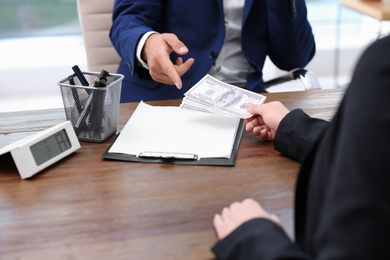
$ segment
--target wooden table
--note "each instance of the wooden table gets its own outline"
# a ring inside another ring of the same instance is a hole
[[[341,0],[341,4],[344,6],[366,15],[367,15],[380,21],[390,20],[390,3],[388,2],[379,1],[349,0]]]
[[[115,137],[102,144],[81,142],[82,148],[70,156],[48,168],[30,179],[22,180],[9,154],[0,157],[0,259],[95,259],[137,259],[187,259],[214,259],[210,249],[217,240],[212,225],[212,217],[230,203],[249,197],[259,200],[267,209],[278,215],[285,224],[286,231],[293,237],[293,205],[295,181],[299,167],[298,163],[282,156],[274,150],[272,142],[264,142],[248,133],[244,133],[235,167],[192,166],[122,162],[104,160],[100,157]],[[65,120],[63,109],[0,114],[0,147],[35,131],[41,130]],[[290,109],[302,107],[309,115],[325,119],[331,119],[343,95],[343,89],[313,90],[297,92],[267,94],[267,101],[280,100]],[[121,104],[118,129],[124,126],[138,103]],[[178,105],[181,100],[146,102],[153,105]]]

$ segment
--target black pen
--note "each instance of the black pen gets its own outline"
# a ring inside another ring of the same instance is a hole
[[[78,93],[76,88],[72,87],[71,86],[71,90],[77,109],[79,114],[81,113],[82,109],[80,102]],[[68,79],[70,85],[75,85],[75,82],[73,76],[69,76]]]
[[[83,86],[89,86],[89,85],[88,81],[87,81],[79,67],[76,65],[72,67],[72,71],[73,70],[75,74],[78,78],[80,82]]]
[[[94,130],[99,131],[102,129],[102,125],[104,113],[104,106],[106,94],[106,90],[95,90],[94,97],[92,103],[92,110],[95,116],[95,117],[92,123],[92,127]],[[97,76],[95,79],[94,87],[98,88],[102,88],[106,87],[107,83],[107,76],[110,74],[106,71],[101,69],[101,71],[98,78]]]
[[[87,129],[89,128],[87,124],[86,119],[90,111],[91,107],[92,100],[93,98],[94,92],[88,89],[86,89],[86,90],[89,95],[89,96],[86,103],[79,116],[74,126],[75,131],[77,135],[78,135],[82,127],[83,128]],[[76,65],[72,67],[72,69],[82,85],[85,86],[89,86],[89,84],[79,67]]]
[[[92,100],[94,95],[93,91],[89,96],[85,105],[84,108],[81,113],[79,117],[74,126],[76,134],[78,134],[80,131],[80,127],[82,123],[84,123],[83,126],[85,126],[87,129],[88,127],[86,124],[85,119],[87,116],[91,107]]]
[[[94,87],[106,87],[107,83],[107,76],[109,76],[109,72],[105,71],[106,70],[101,70],[100,74],[98,75],[100,76],[95,78],[95,82]]]

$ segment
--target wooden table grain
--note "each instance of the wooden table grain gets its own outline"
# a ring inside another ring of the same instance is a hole
[[[29,179],[22,180],[9,154],[0,156],[0,259],[95,259],[137,259],[170,259],[214,259],[210,249],[217,240],[212,225],[212,217],[232,202],[251,197],[261,202],[266,208],[280,217],[288,234],[293,237],[293,212],[294,190],[299,164],[281,155],[273,149],[273,143],[262,141],[248,133],[243,134],[235,167],[174,165],[124,162],[100,159],[102,155],[115,137],[102,144],[81,142],[81,149]],[[49,127],[65,120],[63,109],[0,113],[0,147],[31,133]],[[280,100],[290,109],[301,107],[311,116],[327,119],[331,119],[342,97],[344,89],[331,89],[267,94],[267,101]],[[118,129],[123,127],[138,104],[129,103],[120,105]],[[181,100],[146,102],[153,105],[178,105]]]

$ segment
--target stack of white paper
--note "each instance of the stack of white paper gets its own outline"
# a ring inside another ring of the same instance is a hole
[[[142,152],[180,153],[195,154],[200,158],[230,158],[240,119],[236,118],[183,109],[176,107],[150,106],[141,101],[137,108],[110,149],[108,153],[121,153],[134,155],[138,156]]]

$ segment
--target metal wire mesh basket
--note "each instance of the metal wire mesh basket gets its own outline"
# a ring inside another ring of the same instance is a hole
[[[115,74],[109,73],[107,77],[107,84],[103,87],[93,87],[100,73],[92,72],[82,72],[89,85],[90,86],[83,86],[77,76],[73,74],[59,81],[58,84],[60,87],[67,120],[71,121],[79,140],[83,141],[98,142],[104,142],[116,132],[120,100],[121,86],[124,76],[120,74]]]

